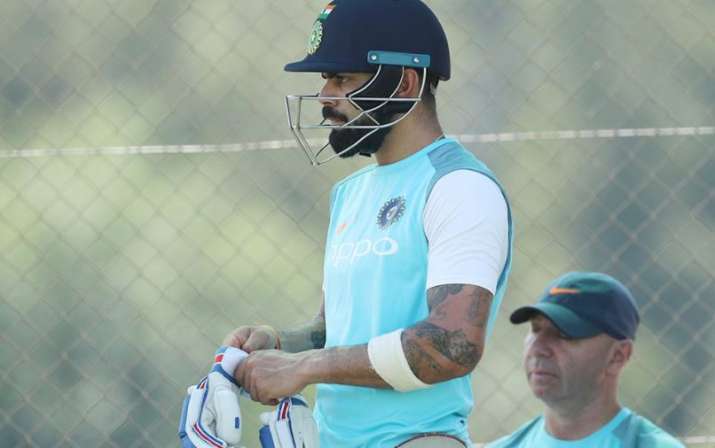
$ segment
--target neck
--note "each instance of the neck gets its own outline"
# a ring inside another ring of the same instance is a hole
[[[376,161],[378,165],[384,165],[394,163],[403,159],[411,155],[430,144],[443,135],[440,124],[436,117],[432,116],[427,116],[419,106],[401,121],[395,125],[385,139],[381,147],[375,154]]]
[[[557,406],[547,405],[544,415],[546,429],[553,436],[562,440],[576,440],[581,439],[595,432],[611,420],[620,411],[621,407],[615,396],[604,394],[597,396],[585,405],[581,404],[575,405],[561,404]]]

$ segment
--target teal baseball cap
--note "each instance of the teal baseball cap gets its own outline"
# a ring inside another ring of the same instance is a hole
[[[595,272],[570,272],[558,278],[548,286],[536,304],[519,308],[511,314],[510,320],[514,325],[529,321],[536,313],[546,317],[562,332],[572,338],[579,339],[593,337],[603,332],[619,340],[634,339],[640,319],[636,303],[631,293],[621,282],[606,274]]]

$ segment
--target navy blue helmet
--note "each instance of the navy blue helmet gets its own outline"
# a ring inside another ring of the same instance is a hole
[[[421,99],[429,81],[436,86],[436,80],[448,80],[451,76],[449,47],[445,33],[435,14],[421,0],[334,0],[323,9],[313,24],[307,48],[307,54],[302,60],[287,64],[284,69],[289,72],[342,73],[373,73],[372,77],[361,87],[341,98],[325,98],[318,95],[286,95],[286,106],[290,128],[299,144],[314,165],[319,165],[338,156],[349,157],[356,154],[369,155],[377,151],[390,128],[406,117]],[[325,118],[317,124],[307,125],[302,124],[304,111],[302,106],[303,100],[348,100],[359,112],[358,116],[342,125],[327,124]],[[414,97],[400,97],[397,93],[407,68],[415,69],[422,76],[419,94]],[[331,129],[329,142],[315,151],[311,142],[302,132],[307,129]],[[327,158],[319,156],[330,145],[336,153]]]
[[[427,55],[429,59],[428,71],[442,80],[448,80],[450,76],[450,57],[448,43],[444,30],[434,13],[420,0],[334,0],[327,5],[314,24],[308,48],[308,54],[303,60],[287,64],[284,70],[294,72],[375,72],[377,67],[376,61],[368,59],[371,52],[387,52],[408,55]],[[413,63],[412,58],[398,59],[392,61],[396,65],[423,67],[421,63]]]

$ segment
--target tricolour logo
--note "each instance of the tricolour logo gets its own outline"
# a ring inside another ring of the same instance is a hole
[[[318,19],[321,20],[325,20],[333,10],[335,6],[332,2],[326,6],[321,13]]]

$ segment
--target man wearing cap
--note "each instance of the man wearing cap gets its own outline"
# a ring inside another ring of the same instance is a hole
[[[620,405],[617,391],[620,374],[631,357],[639,316],[635,301],[627,288],[614,278],[601,273],[583,272],[571,272],[554,281],[536,304],[516,309],[509,319],[515,324],[529,322],[530,328],[524,343],[524,365],[528,383],[535,396],[545,404],[544,414],[526,423],[512,434],[487,445],[488,448],[659,448],[684,447],[681,443],[645,418]]]
[[[303,72],[323,76],[323,86],[318,94],[287,96],[289,123],[299,145],[314,165],[359,155],[374,157],[375,162],[337,183],[330,194],[330,215],[323,272],[323,302],[315,321],[296,329],[278,331],[266,326],[241,327],[227,336],[226,343],[251,353],[234,374],[254,399],[266,403],[295,392],[310,384],[318,384],[315,412],[323,447],[394,447],[414,437],[434,432],[443,435],[441,446],[469,444],[467,421],[473,405],[470,375],[481,356],[505,290],[511,262],[512,223],[508,200],[494,174],[456,140],[445,137],[437,116],[435,98],[438,83],[450,79],[450,58],[446,35],[434,13],[420,0],[335,0],[322,10],[313,24],[306,57],[285,67],[288,72]],[[328,144],[316,147],[305,132],[325,130]],[[312,104],[317,124],[308,124]]]

